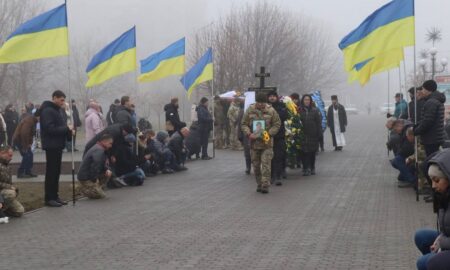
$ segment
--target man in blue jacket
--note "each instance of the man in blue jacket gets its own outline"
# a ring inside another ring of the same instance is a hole
[[[45,101],[41,106],[41,117],[40,119],[42,148],[46,151],[46,156],[45,194],[45,205],[52,207],[60,207],[67,204],[60,199],[58,194],[59,186],[59,181],[61,169],[62,153],[66,145],[66,141],[72,137],[75,132],[73,126],[68,126],[66,122],[63,118],[61,109],[65,102],[66,95],[61,90],[57,90],[53,92],[51,101]]]
[[[404,100],[403,95],[402,93],[397,93],[395,96],[396,103],[395,104],[395,108],[394,117],[396,117],[398,119],[408,119],[408,105],[406,101]]]

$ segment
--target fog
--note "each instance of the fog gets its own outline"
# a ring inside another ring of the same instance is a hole
[[[71,41],[79,43],[90,39],[98,50],[135,24],[137,28],[138,58],[141,59],[183,36],[187,37],[187,43],[200,30],[206,28],[217,19],[224,16],[232,9],[248,3],[253,4],[258,0],[233,0],[229,1],[209,0],[155,0],[151,1],[137,0],[120,1],[116,0],[68,0],[70,36]],[[372,12],[389,1],[379,0],[362,1],[358,0],[344,0],[340,1],[328,0],[273,0],[272,2],[295,13],[302,14],[310,17],[325,27],[335,44],[336,52],[342,55],[339,50],[337,44],[344,36],[356,27]],[[442,41],[436,44],[438,51],[438,59],[445,57],[450,59],[450,23],[446,23],[450,6],[450,1],[442,0],[416,0],[416,34],[417,52],[432,46],[424,40],[428,28],[437,27],[442,30]],[[365,87],[360,87],[358,83],[348,84],[342,67],[342,74],[338,74],[343,80],[331,89],[321,89],[325,95],[338,94],[344,102],[358,105],[362,108],[369,102],[376,106],[388,100],[388,92],[387,72],[375,75]],[[166,79],[162,82],[139,84],[139,91],[144,92],[152,91],[157,92],[161,85],[170,85],[178,95],[183,95],[183,90],[176,77]],[[400,84],[398,68],[390,71],[390,96],[401,89],[405,91],[410,85],[405,86],[403,78]],[[412,48],[408,48],[405,52],[406,61],[405,63],[407,74],[413,74],[413,66],[414,52]],[[62,2],[51,0],[46,2],[48,7],[54,7]],[[404,71],[402,66],[401,72],[404,79]],[[136,74],[127,74],[132,78]]]

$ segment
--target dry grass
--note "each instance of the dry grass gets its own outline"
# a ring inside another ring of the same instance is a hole
[[[44,206],[44,182],[18,182],[14,184],[19,190],[19,194],[18,199],[23,205],[26,211],[31,211]],[[59,187],[59,195],[63,201],[72,201],[72,182],[60,182]],[[77,198],[80,198],[78,192],[76,191]]]

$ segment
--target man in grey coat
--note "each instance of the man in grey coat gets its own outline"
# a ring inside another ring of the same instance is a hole
[[[86,153],[83,158],[77,177],[80,183],[80,192],[87,197],[91,199],[101,199],[106,196],[102,188],[108,182],[112,175],[111,169],[109,169],[107,156],[105,152],[112,147],[113,141],[113,137],[108,134],[104,134],[95,145],[90,148]]]

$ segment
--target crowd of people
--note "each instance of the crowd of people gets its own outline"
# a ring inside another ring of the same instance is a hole
[[[336,151],[340,151],[345,144],[344,132],[347,124],[347,120],[344,107],[338,103],[336,96],[332,96],[333,103],[328,109],[328,117],[318,109],[311,95],[299,95],[295,93],[288,97],[280,98],[276,92],[265,93],[261,92],[256,95],[256,103],[244,111],[244,101],[237,95],[230,103],[216,95],[214,99],[214,109],[211,114],[208,99],[203,96],[195,110],[190,127],[180,119],[178,98],[174,97],[164,108],[166,119],[165,129],[161,131],[154,131],[151,124],[145,119],[137,119],[134,104],[128,95],[115,100],[110,106],[108,112],[104,114],[101,105],[93,99],[89,101],[82,121],[75,99],[68,104],[64,93],[58,89],[52,95],[52,99],[37,105],[28,102],[19,117],[13,105],[8,105],[1,116],[0,149],[0,201],[0,222],[8,217],[4,216],[3,209],[10,216],[21,216],[25,210],[17,199],[18,191],[12,183],[12,177],[8,167],[13,155],[13,150],[18,150],[23,158],[17,172],[17,178],[27,178],[38,177],[33,171],[34,149],[40,146],[45,152],[46,161],[45,182],[45,206],[58,207],[68,204],[59,197],[59,182],[63,151],[79,151],[76,147],[77,135],[84,121],[85,146],[81,163],[77,173],[79,192],[88,198],[97,199],[106,197],[104,187],[113,188],[142,185],[147,177],[152,177],[159,173],[170,174],[186,170],[185,163],[187,159],[196,159],[209,160],[208,147],[210,133],[214,130],[214,146],[218,149],[244,150],[246,173],[250,175],[252,167],[257,181],[257,192],[268,193],[270,184],[282,185],[281,179],[286,178],[286,166],[303,168],[303,176],[316,175],[315,159],[318,153],[323,147],[323,133],[326,127],[322,122],[328,122]],[[295,154],[294,161],[289,161],[290,143]],[[301,134],[297,145],[294,137],[287,134]]]
[[[189,129],[185,123],[181,121],[178,112],[178,99],[174,98],[165,106],[166,116],[166,129],[162,131],[153,131],[150,123],[144,119],[137,121],[134,104],[129,96],[123,96],[120,100],[116,99],[105,116],[99,103],[94,100],[90,100],[84,116],[85,137],[86,141],[82,159],[77,175],[79,192],[84,196],[94,199],[105,198],[104,187],[113,188],[142,185],[147,177],[155,176],[159,173],[170,174],[187,170],[184,164],[187,159],[192,159],[193,155],[204,160],[212,159],[208,154],[208,138],[213,125],[213,118],[208,108],[208,98],[202,98],[197,108],[198,117]],[[63,151],[79,151],[75,148],[77,131],[82,124],[75,100],[71,100],[72,105],[66,104],[66,95],[58,89],[52,95],[52,99],[44,102],[38,106],[28,103],[20,117],[16,114],[13,105],[8,105],[1,116],[0,167],[0,223],[8,223],[8,216],[17,217],[23,216],[24,208],[17,198],[18,190],[13,184],[9,166],[16,148],[23,157],[17,172],[17,178],[27,178],[38,177],[33,172],[33,151],[38,146],[45,151],[46,161],[44,204],[50,207],[59,207],[68,204],[59,197],[59,182]]]
[[[386,125],[389,131],[388,150],[394,152],[394,158],[390,160],[391,164],[399,173],[397,179],[399,188],[412,187],[420,194],[425,195],[424,200],[428,202],[433,202],[433,207],[438,219],[438,230],[421,229],[416,232],[415,239],[415,244],[423,255],[417,260],[417,269],[424,270],[448,269],[450,262],[450,211],[449,207],[450,191],[449,187],[450,173],[450,151],[447,147],[450,139],[450,124],[445,122],[445,109],[444,104],[446,100],[445,95],[437,90],[437,83],[433,80],[427,80],[419,87],[412,87],[409,91],[411,102],[407,103],[400,92],[395,95],[396,104],[394,114],[388,114],[388,119]]]

